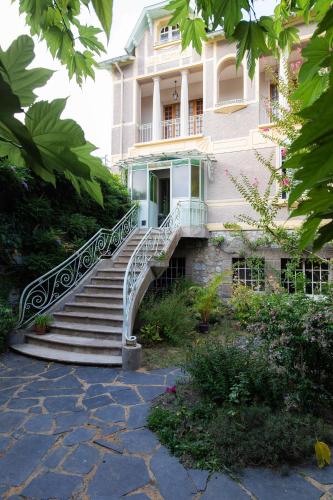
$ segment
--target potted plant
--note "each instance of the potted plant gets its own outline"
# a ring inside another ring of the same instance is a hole
[[[222,281],[222,275],[218,275],[205,287],[191,287],[191,289],[194,293],[194,300],[193,305],[194,309],[200,316],[201,321],[198,326],[200,333],[208,333],[209,329],[209,322],[211,315],[213,311],[216,307],[219,300],[217,291]]]
[[[36,317],[34,325],[35,332],[40,335],[42,335],[49,331],[49,328],[51,324],[52,320],[52,316],[48,314],[43,314]]]

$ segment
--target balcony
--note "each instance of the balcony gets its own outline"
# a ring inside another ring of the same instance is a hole
[[[161,122],[162,140],[173,139],[181,136],[181,123],[180,118],[174,118],[176,119],[165,120]],[[203,133],[203,113],[198,115],[190,116],[188,120],[188,136],[199,135]],[[152,123],[145,123],[138,126],[138,137],[140,143],[144,143],[152,141]]]

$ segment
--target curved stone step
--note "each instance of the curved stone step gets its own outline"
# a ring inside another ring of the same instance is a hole
[[[94,285],[106,285],[108,286],[117,285],[122,287],[124,280],[124,276],[120,277],[102,277],[96,276],[91,279],[91,284]]]
[[[109,314],[122,314],[123,308],[123,304],[117,304],[113,303],[109,304],[100,302],[96,303],[92,303],[86,302],[67,302],[64,308],[64,311],[69,311],[73,312],[86,313]]]
[[[77,323],[88,323],[92,325],[117,326],[121,326],[123,321],[123,315],[114,315],[103,313],[105,314],[83,313],[75,312],[61,311],[53,314],[53,317],[58,321],[70,322]]]
[[[25,336],[26,344],[37,345],[44,348],[44,347],[62,350],[92,354],[121,355],[122,345],[121,341],[117,340],[89,338],[77,336],[73,336],[59,335],[55,333],[48,333],[44,335],[30,334],[30,333]]]
[[[77,303],[91,303],[89,304],[95,303],[97,304],[102,302],[106,304],[123,304],[123,297],[122,293],[117,295],[113,293],[108,294],[102,293],[80,293],[75,295],[75,299]]]
[[[75,323],[69,322],[54,322],[51,327],[51,332],[59,335],[74,336],[78,336],[83,337],[100,339],[107,338],[114,340],[121,340],[122,336],[122,327],[116,326],[105,326]]]
[[[113,356],[102,354],[91,354],[60,350],[52,348],[42,347],[36,345],[26,344],[16,344],[11,346],[11,349],[22,354],[41,359],[65,363],[70,363],[82,365],[109,366],[121,366],[122,362],[122,356]]]
[[[94,285],[87,285],[84,287],[84,291],[88,290],[90,293],[90,291],[96,293],[106,293],[110,292],[111,293],[120,292],[121,296],[123,292],[123,288],[122,284],[110,285],[92,284]]]

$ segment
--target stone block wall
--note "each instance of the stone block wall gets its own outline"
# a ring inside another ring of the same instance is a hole
[[[250,250],[244,243],[240,237],[229,231],[220,231],[216,232],[210,232],[209,239],[182,238],[174,254],[175,257],[185,257],[186,261],[186,277],[199,284],[206,285],[217,273],[226,272],[221,289],[221,297],[230,297],[232,289],[232,259],[237,258],[255,256],[265,258],[265,278],[270,282],[276,281],[276,277],[280,277],[281,267],[281,258],[288,258],[287,254],[277,247],[272,246],[258,249],[257,251]],[[329,258],[333,258],[333,247],[326,247],[321,253],[322,257]],[[246,235],[252,240],[257,240],[262,234],[258,231],[246,231]],[[223,236],[224,240],[220,246],[215,243],[214,238]],[[333,281],[333,275],[331,270],[330,281]]]

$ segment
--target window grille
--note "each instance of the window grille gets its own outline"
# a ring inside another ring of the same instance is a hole
[[[250,288],[255,291],[263,291],[265,288],[265,261],[263,258],[254,258],[232,258],[233,274],[233,283],[239,285],[244,285]]]
[[[323,262],[310,259],[301,259],[295,266],[290,258],[281,258],[281,283],[289,293],[294,293],[297,291],[305,291],[306,294],[313,295],[318,295],[326,293],[329,281],[329,267],[328,262]]]
[[[169,288],[177,281],[185,277],[185,270],[186,272],[185,263],[185,257],[172,257],[170,260],[169,266],[163,274],[152,283],[150,288],[155,291],[163,290]]]

